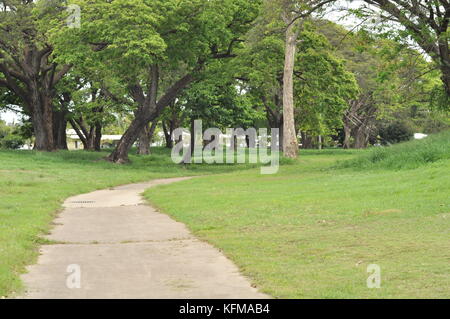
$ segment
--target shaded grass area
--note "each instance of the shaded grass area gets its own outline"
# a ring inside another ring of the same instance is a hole
[[[450,292],[450,160],[443,158],[415,169],[393,171],[390,158],[398,155],[393,147],[383,164],[369,166],[376,169],[359,169],[373,153],[336,151],[303,151],[296,164],[282,167],[276,175],[260,175],[258,169],[215,176],[208,176],[150,189],[146,192],[146,196],[153,204],[179,221],[187,224],[194,234],[218,247],[264,292],[279,298],[450,298]],[[366,284],[368,264],[378,264],[381,268],[381,289],[369,289]],[[414,148],[425,143],[414,143],[397,146],[411,154],[422,153]],[[336,161],[346,163],[345,167],[357,166],[357,170],[349,168],[335,169]],[[433,150],[441,148],[425,142]],[[407,155],[400,155],[405,157],[405,163],[418,163],[406,159]],[[415,167],[409,164],[397,167]],[[446,142],[438,138],[438,144]]]
[[[43,153],[28,151],[0,151],[0,297],[18,291],[22,288],[19,276],[25,269],[26,265],[32,263],[38,255],[37,246],[44,241],[39,236],[49,231],[51,222],[65,198],[74,195],[123,184],[165,177],[187,176],[228,172],[232,170],[243,170],[257,165],[181,165],[173,164],[170,157],[170,151],[162,148],[154,148],[152,156],[131,156],[132,164],[119,165],[106,162],[101,159],[109,153],[84,152],[80,151],[72,152],[64,151],[49,153]]]
[[[450,159],[450,130],[439,134],[431,135],[421,140],[415,140],[387,147],[380,147],[374,148],[360,156],[352,160],[338,163],[336,167],[359,169],[372,169],[376,168],[397,169],[410,169],[415,168],[442,160]]]

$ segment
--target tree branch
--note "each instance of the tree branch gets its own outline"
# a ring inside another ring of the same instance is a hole
[[[64,65],[60,71],[55,74],[51,82],[50,83],[52,87],[55,86],[72,67],[74,65],[70,64],[66,64],[68,65]]]

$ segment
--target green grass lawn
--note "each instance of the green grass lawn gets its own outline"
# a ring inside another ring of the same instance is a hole
[[[24,151],[0,151],[0,297],[19,291],[22,287],[18,276],[25,270],[25,266],[35,261],[38,254],[38,245],[44,241],[39,236],[48,232],[51,226],[51,222],[65,198],[73,195],[122,184],[148,180],[156,178],[208,174],[240,169],[248,169],[251,165],[195,165],[187,166],[172,164],[170,157],[170,152],[163,149],[153,149],[154,155],[141,157],[131,156],[132,164],[126,165],[116,165],[100,160],[108,153],[82,152],[62,152],[44,153]]]
[[[0,296],[7,296],[22,289],[19,277],[27,265],[36,261],[41,236],[49,231],[52,220],[66,197],[122,184],[157,178],[194,175],[200,177],[187,181],[151,189],[146,194],[151,202],[176,219],[187,224],[196,235],[218,247],[238,265],[261,290],[275,297],[297,298],[450,297],[450,178],[449,134],[418,143],[409,143],[390,148],[370,151],[346,151],[340,150],[302,151],[299,161],[284,161],[279,173],[274,175],[261,175],[257,165],[177,165],[172,163],[167,149],[154,149],[152,156],[132,156],[132,165],[115,165],[101,160],[107,153],[83,152],[65,152],[43,153],[23,151],[0,151],[0,286]],[[381,267],[381,289],[368,289],[366,267],[373,262]],[[417,151],[418,147],[429,151]]]
[[[450,165],[449,148],[428,160],[421,160],[425,156],[409,157],[417,153],[417,146],[434,150],[449,144],[450,134],[440,136],[439,141],[413,142],[386,149],[366,152],[349,161],[342,161],[353,157],[360,152],[330,151],[303,151],[296,164],[283,166],[277,175],[259,175],[259,169],[199,178],[148,190],[145,194],[153,204],[179,221],[187,224],[194,234],[217,247],[236,263],[259,289],[277,298],[450,298]],[[368,264],[378,264],[381,268],[381,289],[369,289],[366,284]],[[393,156],[405,164],[389,165]],[[373,156],[374,152],[386,152],[382,157]]]

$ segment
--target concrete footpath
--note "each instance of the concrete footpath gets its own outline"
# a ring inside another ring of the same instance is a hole
[[[146,204],[140,194],[150,187],[184,180],[187,178],[172,178],[122,186],[68,198],[64,204],[65,208],[54,221],[56,226],[46,238],[59,243],[41,246],[38,263],[27,268],[29,272],[22,276],[26,289],[25,295],[20,298],[269,298],[249,285],[249,281],[240,274],[236,266],[216,249],[210,245],[196,239],[183,224],[175,221]]]

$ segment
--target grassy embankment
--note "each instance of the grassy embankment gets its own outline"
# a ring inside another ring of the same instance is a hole
[[[187,225],[196,235],[218,247],[238,265],[243,272],[263,291],[275,297],[292,298],[450,298],[450,131],[427,139],[363,152],[349,151],[303,151],[295,165],[283,166],[277,175],[260,175],[258,169],[215,176],[208,176],[148,190],[146,194],[150,201],[162,210]],[[378,264],[381,268],[381,289],[369,289],[366,285],[368,264]]]

